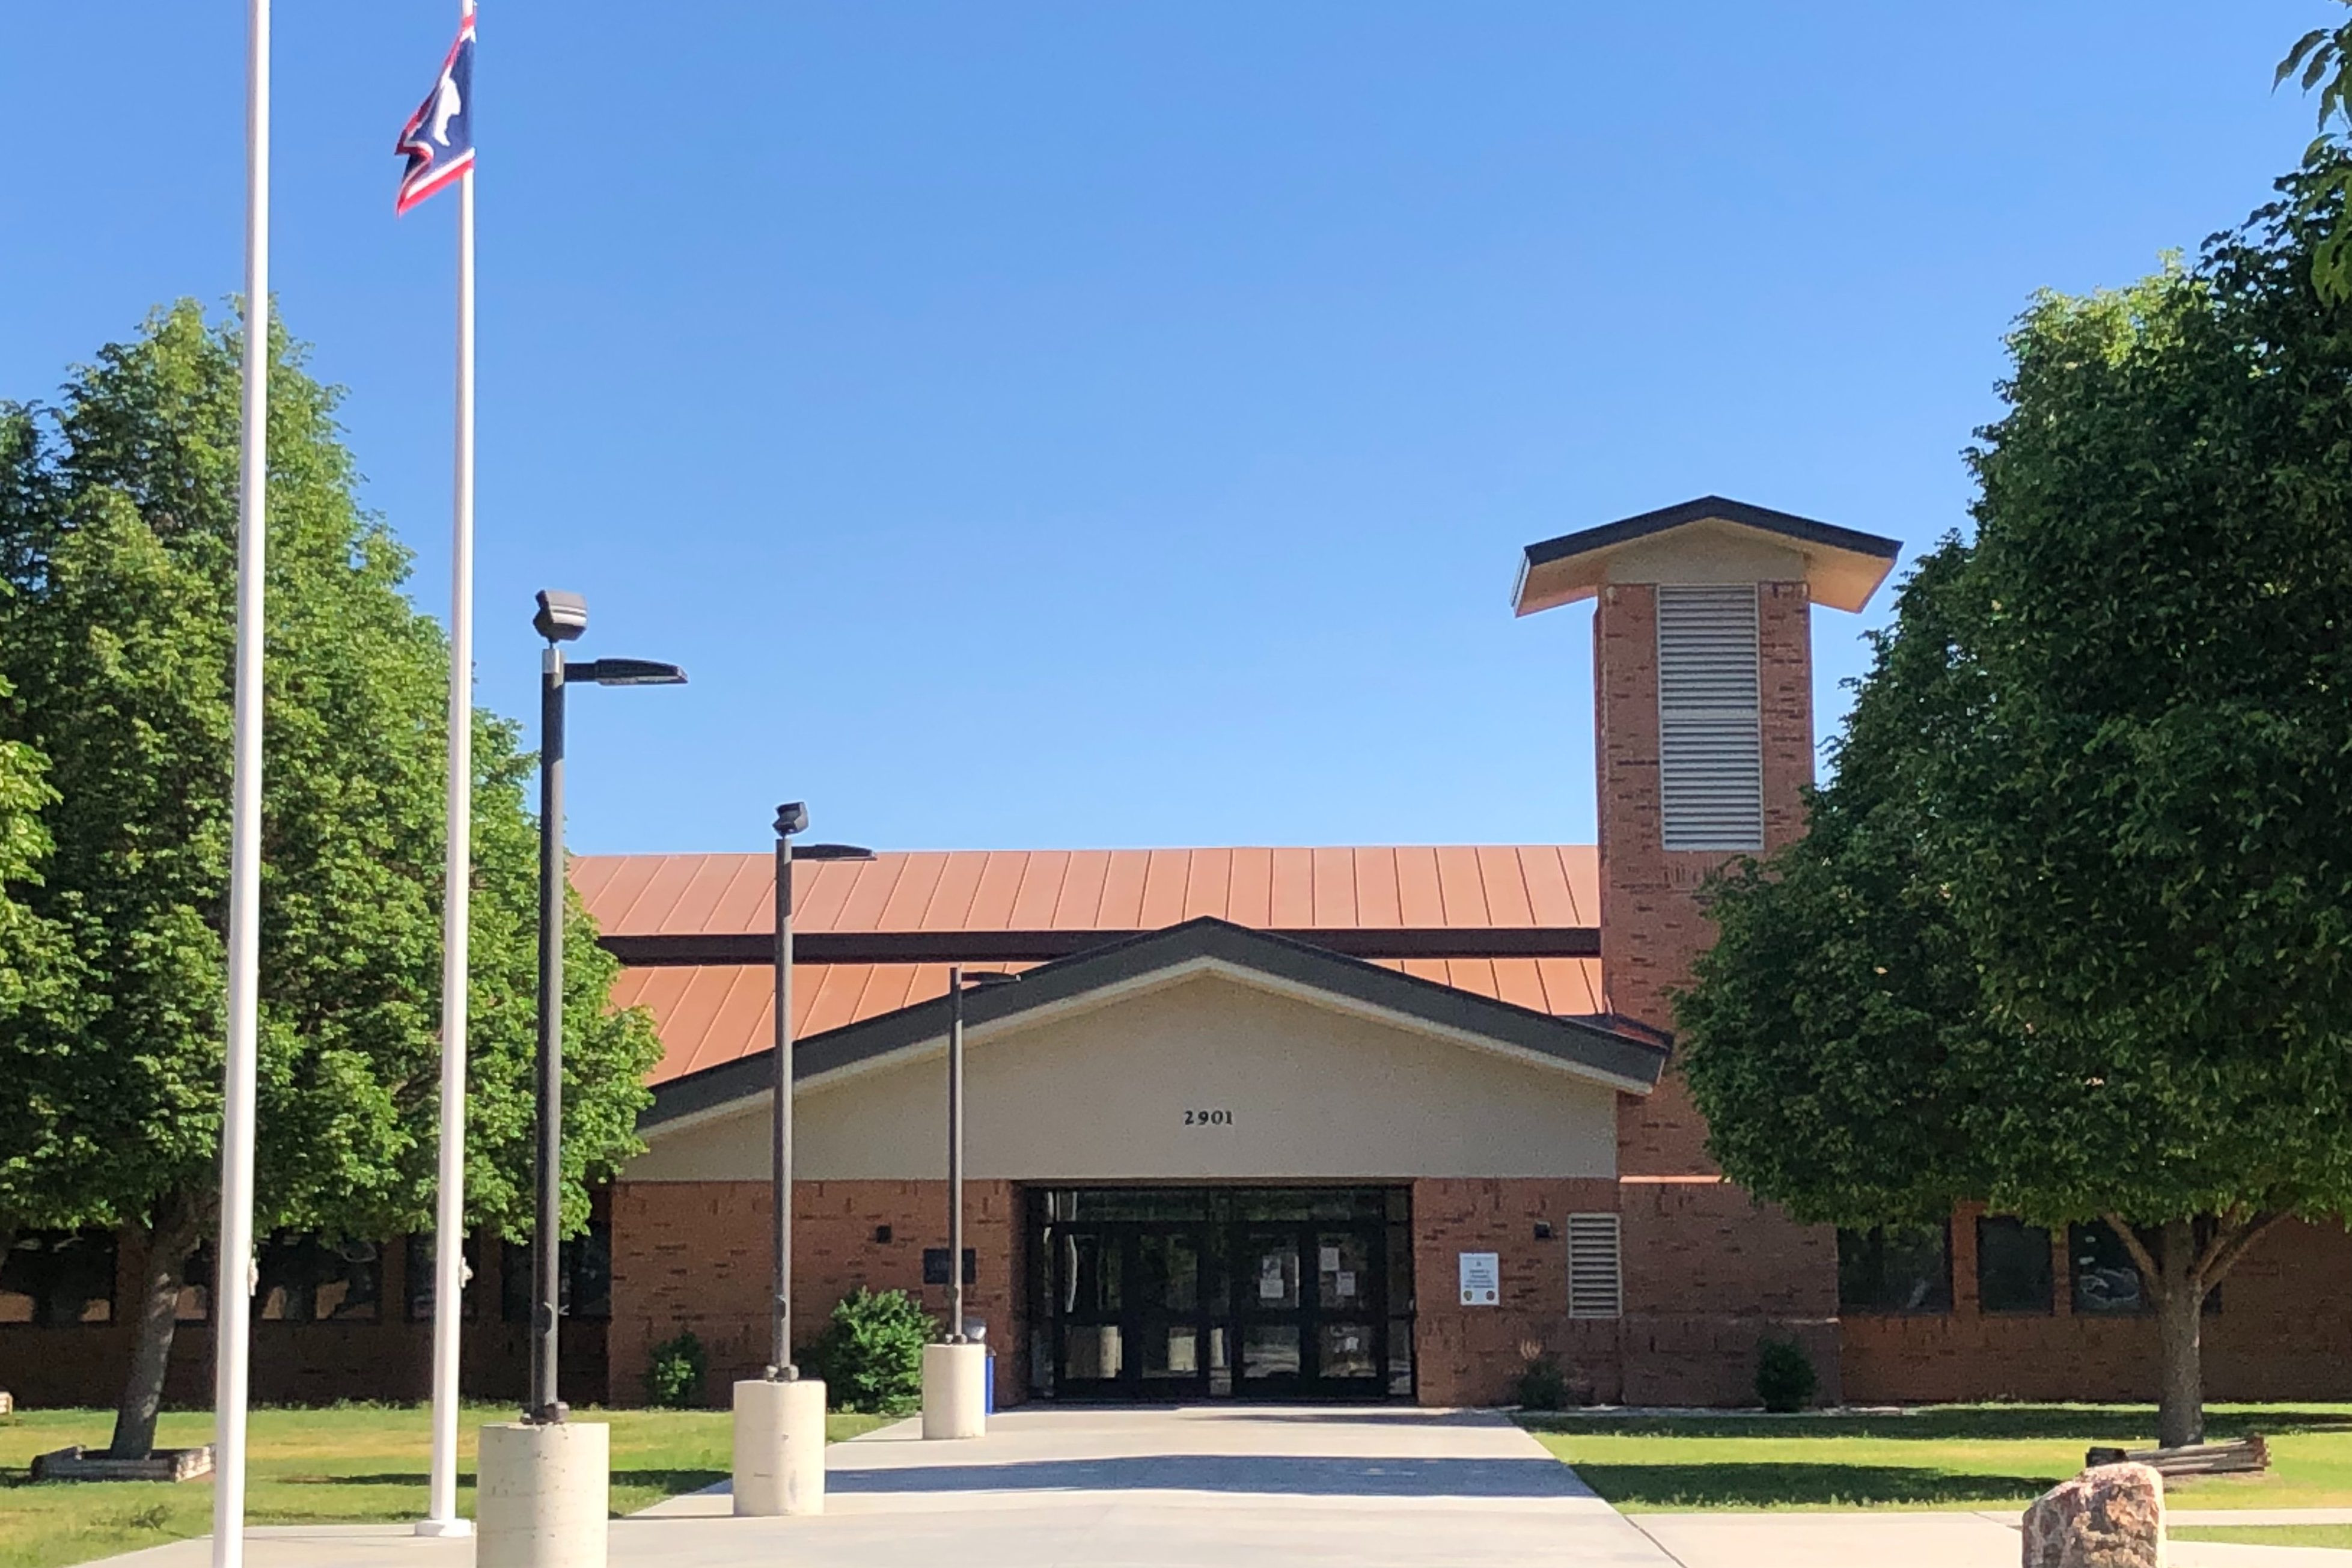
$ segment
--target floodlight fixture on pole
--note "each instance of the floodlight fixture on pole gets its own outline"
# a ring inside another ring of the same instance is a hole
[[[587,607],[582,595],[562,591],[541,590],[536,596],[538,609],[531,623],[541,637],[552,643],[575,640],[584,633],[588,623]]]
[[[620,659],[584,661],[568,667],[561,645],[584,633],[588,618],[584,599],[574,593],[543,589],[532,624],[548,643],[542,656],[538,1029],[536,1059],[537,1121],[530,1387],[523,1421],[540,1425],[562,1423],[569,1414],[557,1388],[561,1248],[563,922],[567,905],[563,894],[562,799],[567,685],[579,682],[604,685],[672,685],[685,682],[685,672],[674,664]]]
[[[792,1356],[791,1271],[793,1253],[793,1035],[792,1015],[793,926],[794,836],[808,830],[809,815],[804,802],[781,803],[774,818],[773,970],[772,1115],[772,1343],[765,1375],[769,1381],[795,1382],[801,1374]],[[848,844],[814,843],[798,847],[798,858],[815,861],[872,861],[873,851]]]

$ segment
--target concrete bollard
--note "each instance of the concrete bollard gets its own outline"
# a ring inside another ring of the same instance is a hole
[[[985,1406],[986,1345],[977,1343],[931,1343],[924,1347],[922,1367],[922,1435],[925,1439],[981,1437],[985,1432]]]
[[[609,1501],[609,1429],[604,1424],[568,1421],[550,1424],[498,1423],[479,1428],[476,1568],[606,1568]]]
[[[733,1385],[732,1511],[739,1516],[817,1515],[824,1511],[825,1385],[819,1379],[805,1378],[795,1381],[741,1380]]]

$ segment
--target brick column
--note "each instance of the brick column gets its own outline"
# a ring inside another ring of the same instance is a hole
[[[1756,1343],[1767,1333],[1794,1335],[1812,1353],[1826,1399],[1837,1396],[1834,1233],[1797,1224],[1722,1181],[1705,1152],[1706,1127],[1675,1068],[1649,1097],[1620,1096],[1618,1147],[1625,1260],[1624,1397],[1632,1403],[1748,1403]],[[1611,1010],[1654,1027],[1673,1030],[1671,992],[1690,983],[1696,957],[1715,937],[1700,897],[1706,877],[1737,855],[1724,851],[1665,851],[1662,838],[1656,585],[1618,581],[1599,589],[1593,626],[1602,976]],[[1803,789],[1812,781],[1809,593],[1802,580],[1758,583],[1765,851],[1790,842],[1803,830]]]

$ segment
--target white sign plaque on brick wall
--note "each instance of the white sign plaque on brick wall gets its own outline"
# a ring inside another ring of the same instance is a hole
[[[1491,1306],[1499,1304],[1499,1262],[1497,1254],[1491,1252],[1465,1252],[1458,1254],[1460,1299],[1461,1304]]]

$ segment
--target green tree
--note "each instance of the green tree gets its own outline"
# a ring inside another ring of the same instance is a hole
[[[2351,340],[2311,286],[2311,256],[2330,236],[2332,204],[2298,177],[2244,228],[2210,243],[2200,261],[2091,298],[2041,297],[2011,334],[2006,413],[1969,455],[1979,486],[1974,542],[1947,541],[1907,583],[1842,738],[1834,779],[1812,799],[1808,839],[1721,883],[1721,937],[1681,1005],[1690,1080],[1728,1175],[1806,1218],[1853,1225],[1919,1218],[1971,1198],[2042,1224],[2105,1218],[2134,1258],[2158,1324],[2159,1440],[2192,1442],[2202,1434],[2201,1306],[2252,1241],[2284,1216],[2341,1218],[2352,1206],[2352,746]]]
[[[2352,20],[2332,28],[2313,28],[2302,37],[2275,69],[2273,89],[2296,76],[2303,91],[2316,94],[2315,135],[2305,151],[2304,164],[2310,200],[2339,206],[2352,192]],[[2311,277],[2323,298],[2338,304],[2352,296],[2352,253],[2346,248],[2352,233],[2337,232],[2326,235],[2315,246],[2311,259]]]
[[[0,734],[47,758],[51,852],[34,912],[74,925],[89,1013],[48,1065],[57,1134],[30,1181],[49,1195],[53,1221],[128,1226],[144,1241],[135,1344],[111,1448],[127,1455],[149,1448],[187,1259],[215,1221],[222,1059],[238,431],[238,331],[183,301],[74,372],[55,409],[19,412],[0,491],[0,553],[11,591],[0,606],[0,668],[16,688],[0,711]],[[446,641],[403,595],[407,555],[353,497],[357,476],[332,419],[338,395],[304,373],[302,351],[272,324],[257,1226],[370,1239],[420,1226],[430,1211],[436,1119]],[[528,760],[511,724],[477,715],[467,1199],[474,1221],[516,1232],[528,1209],[536,831],[522,808]],[[585,1221],[583,1182],[636,1150],[633,1124],[657,1047],[645,1016],[605,1009],[613,966],[575,906],[567,967],[567,1218]]]

